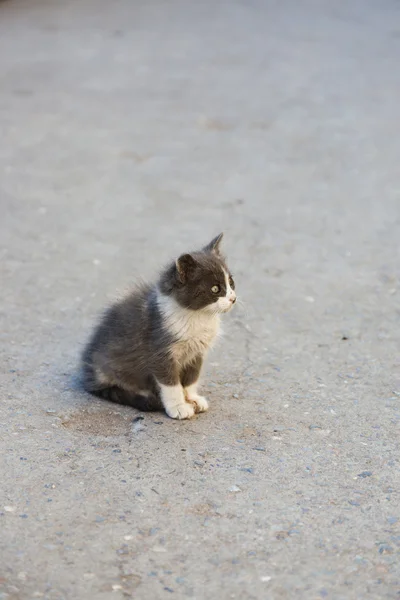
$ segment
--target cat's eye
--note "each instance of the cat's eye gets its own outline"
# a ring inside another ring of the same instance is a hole
[[[235,287],[235,284],[233,279],[232,276],[229,276],[229,284],[232,290],[233,289],[234,291]]]
[[[220,286],[218,285],[214,285],[211,289],[212,293],[216,294],[220,292]]]

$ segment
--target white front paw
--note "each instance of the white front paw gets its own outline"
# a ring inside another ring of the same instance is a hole
[[[194,407],[195,412],[198,413],[207,411],[209,407],[208,402],[206,398],[197,394],[191,394],[187,399],[188,403],[190,403],[195,406]]]
[[[175,406],[166,408],[166,412],[168,416],[174,419],[188,419],[194,416],[195,412],[195,408],[192,404],[186,403],[179,404]]]

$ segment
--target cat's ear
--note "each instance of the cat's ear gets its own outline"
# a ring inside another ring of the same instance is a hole
[[[184,254],[179,257],[176,261],[176,266],[179,279],[183,283],[188,280],[196,268],[197,264],[196,261],[191,254]]]
[[[211,252],[218,255],[220,254],[220,245],[224,234],[222,233],[221,233],[213,239],[210,243],[206,245],[203,249],[204,252]]]

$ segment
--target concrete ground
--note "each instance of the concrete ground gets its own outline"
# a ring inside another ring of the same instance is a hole
[[[395,0],[316,1],[116,0],[7,0],[0,3],[1,370],[0,441],[0,600],[216,599],[331,600],[400,598],[399,408],[400,402],[400,255],[400,4]],[[166,260],[203,244],[222,229],[226,234],[225,247],[243,304],[225,318],[225,335],[209,358],[203,386],[212,404],[209,413],[178,423],[159,413],[136,420],[136,411],[96,400],[76,389],[78,356],[101,309],[140,276],[151,277]]]

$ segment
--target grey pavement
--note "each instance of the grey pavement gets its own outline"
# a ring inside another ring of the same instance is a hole
[[[241,599],[293,600],[398,599],[400,594],[399,424],[400,420],[400,3],[395,0],[286,0],[151,0],[147,1],[7,0],[0,3],[1,399],[0,406],[0,600]],[[101,309],[139,277],[150,278],[167,259],[203,244],[222,229],[226,232],[225,247],[242,302],[225,320],[225,334],[209,358],[203,384],[212,409],[188,422],[176,422],[161,414],[146,415],[88,397],[75,385],[79,354]]]

